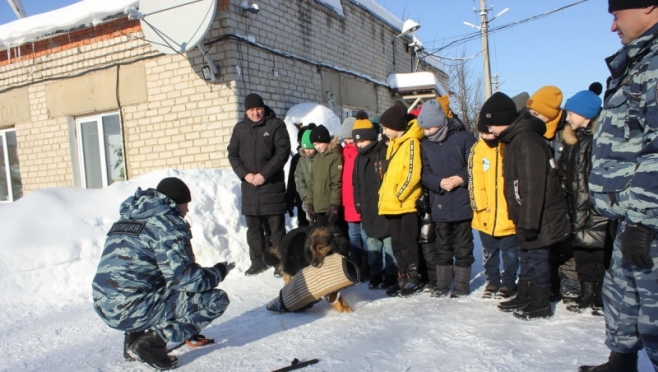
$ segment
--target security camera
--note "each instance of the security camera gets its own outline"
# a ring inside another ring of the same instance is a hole
[[[244,13],[248,12],[253,14],[257,14],[259,12],[259,8],[257,4],[256,3],[248,4],[250,3],[246,0],[241,3],[241,7]]]

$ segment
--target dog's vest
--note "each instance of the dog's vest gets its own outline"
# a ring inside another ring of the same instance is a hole
[[[329,294],[359,282],[359,274],[358,269],[355,264],[339,254],[331,254],[325,258],[321,267],[308,266],[296,274],[288,284],[284,286],[280,293],[281,299],[284,305],[288,310],[293,311],[299,310]]]

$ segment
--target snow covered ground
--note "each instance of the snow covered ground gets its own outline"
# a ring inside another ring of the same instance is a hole
[[[239,182],[230,170],[162,170],[100,190],[62,188],[34,191],[13,204],[0,204],[0,358],[0,371],[146,371],[151,369],[141,363],[124,361],[121,357],[123,334],[107,327],[94,313],[91,303],[91,284],[107,230],[118,217],[118,205],[139,187],[155,187],[161,178],[179,176],[190,186],[193,198],[188,219],[192,225],[194,249],[200,264],[209,266],[221,260],[235,261],[237,266],[220,286],[230,295],[231,304],[225,313],[202,333],[216,339],[217,344],[201,349],[180,348],[177,352],[181,371],[223,370],[230,371],[268,371],[288,365],[294,358],[302,360],[320,358],[319,364],[307,367],[306,371],[575,371],[580,364],[605,362],[608,352],[604,344],[604,323],[601,317],[567,312],[560,303],[553,319],[525,322],[497,310],[495,300],[480,299],[484,284],[479,241],[476,242],[476,259],[471,286],[475,293],[464,299],[435,299],[424,293],[408,299],[386,297],[382,291],[370,291],[364,283],[344,290],[344,295],[356,312],[349,314],[336,314],[323,302],[303,314],[277,314],[268,312],[264,305],[277,295],[283,280],[274,278],[271,269],[256,277],[246,277],[243,273],[249,266],[244,222],[239,213]],[[653,370],[643,352],[640,359],[640,372]]]

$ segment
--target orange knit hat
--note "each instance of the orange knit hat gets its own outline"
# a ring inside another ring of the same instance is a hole
[[[559,122],[561,118],[562,111],[560,107],[563,99],[563,95],[560,89],[555,86],[544,86],[535,92],[527,101],[527,107],[547,117],[549,121],[546,124],[546,133],[544,134],[544,138],[551,139],[554,137]]]

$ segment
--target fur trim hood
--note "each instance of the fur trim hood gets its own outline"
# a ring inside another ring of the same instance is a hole
[[[598,125],[599,116],[597,116],[591,120],[587,127],[578,129],[574,131],[571,126],[567,123],[562,131],[562,139],[565,144],[570,145],[574,145],[579,142],[580,136],[585,135],[593,135]]]

